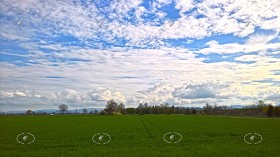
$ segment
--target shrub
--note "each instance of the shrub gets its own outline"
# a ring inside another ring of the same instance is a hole
[[[98,113],[101,115],[107,115],[108,113],[104,110],[102,110]]]

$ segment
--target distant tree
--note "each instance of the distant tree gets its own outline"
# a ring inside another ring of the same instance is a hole
[[[136,113],[139,114],[144,114],[144,105],[141,103],[139,103],[139,105],[136,109]]]
[[[123,103],[119,103],[121,104],[117,105],[116,110],[118,113],[125,114],[125,105]]]
[[[280,117],[280,106],[276,106],[278,107],[275,107],[275,116]]]
[[[261,107],[262,111],[265,113],[267,113],[269,106],[263,106],[265,107]]]
[[[264,101],[263,100],[259,100],[258,102],[259,106],[264,106]]]
[[[68,110],[68,106],[64,104],[61,104],[61,106],[60,104],[58,108],[63,115],[65,111],[66,112]]]
[[[204,108],[204,112],[207,114],[209,114],[213,111],[212,110],[213,107],[207,102],[205,106],[202,108]]]
[[[144,103],[143,107],[146,108],[148,108],[148,103],[146,103],[148,102]]]
[[[98,114],[98,110],[95,109],[93,112],[93,114],[97,115]]]
[[[182,108],[181,110],[181,114],[189,114],[189,108]]]
[[[160,115],[160,107],[156,105],[154,107],[154,114],[158,115],[159,113]]]
[[[106,107],[105,106],[105,111],[110,115],[114,114],[112,113],[116,111],[116,108],[118,104],[112,99],[113,100],[108,101]]]
[[[98,113],[101,115],[107,115],[108,114],[107,111],[103,110],[102,110]]]
[[[83,110],[83,114],[87,114],[88,112],[88,111],[85,107]]]
[[[163,104],[163,112],[164,114],[168,114],[170,110],[169,109],[169,104],[167,102]]]
[[[221,107],[219,106],[218,105],[215,101],[213,108],[213,112],[219,111]]]
[[[190,114],[190,109],[191,108],[187,107],[186,112],[186,114]]]
[[[176,114],[179,114],[180,112],[180,111],[179,107],[176,107]]]
[[[274,115],[274,108],[271,104],[270,106],[269,104],[266,115],[269,117],[275,116]]]
[[[194,109],[192,109],[192,114],[196,114],[196,110]]]
[[[222,110],[227,110],[228,107],[225,105],[223,105],[222,108]]]
[[[143,111],[145,114],[149,114],[150,110],[149,112],[150,109],[148,103],[146,103],[148,102],[144,103],[143,107]]]
[[[159,108],[159,113],[162,114],[166,113],[166,108],[165,104],[161,103],[158,107],[159,107],[158,110]]]
[[[169,114],[171,114],[175,113],[175,107],[176,106],[172,105],[169,110]]]
[[[136,113],[136,109],[131,107],[130,108],[126,108],[126,114],[135,114]]]
[[[32,110],[27,110],[26,113],[26,115],[32,115]]]

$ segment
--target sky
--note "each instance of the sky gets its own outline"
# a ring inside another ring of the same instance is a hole
[[[177,106],[194,106],[201,107],[208,103],[216,103],[220,105],[248,105],[256,103],[260,99],[275,105],[280,105],[280,0],[274,0],[1,0],[0,5],[0,111],[36,109],[57,109],[58,104],[65,104],[72,108],[104,107],[107,101],[111,99],[123,103],[128,107],[136,107],[140,103],[146,102],[150,105],[158,105],[165,102]]]

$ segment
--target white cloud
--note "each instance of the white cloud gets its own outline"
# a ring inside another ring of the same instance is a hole
[[[135,14],[136,18],[140,20],[142,15],[146,13],[144,12],[148,12],[147,11],[144,7],[141,6],[140,8],[139,6],[135,12]]]
[[[265,63],[272,62],[276,62],[279,60],[276,58],[269,57],[269,55],[267,56],[261,55],[261,54],[259,55],[245,55],[235,58],[236,61],[248,62],[252,62]]]
[[[28,96],[24,93],[19,91],[16,91],[15,94],[17,96]]]
[[[157,2],[164,5],[171,4],[172,2],[172,0],[157,0]]]
[[[191,9],[195,7],[193,4],[193,0],[178,0],[174,1],[176,2],[175,8],[178,9],[179,9],[181,14],[185,12],[190,10]]]
[[[258,38],[252,37],[248,39],[247,43],[243,44],[236,43],[220,44],[216,41],[211,41],[204,44],[208,46],[197,51],[204,54],[214,53],[225,54],[240,53],[239,52],[247,53],[254,52],[265,51],[269,49],[273,51],[279,51],[280,47],[280,43],[267,43],[266,44],[267,40],[272,40],[271,37],[265,36],[261,38]],[[252,43],[253,41],[254,43],[254,44]]]
[[[43,22],[44,25],[52,26],[55,29],[46,30],[45,28],[40,31],[43,32],[47,32],[64,33],[76,36],[81,39],[95,38],[95,39],[99,38],[96,33],[100,31],[107,40],[112,43],[117,41],[112,37],[118,37],[128,39],[129,45],[138,46],[143,46],[150,42],[162,42],[162,39],[175,38],[173,39],[184,38],[202,38],[214,34],[228,34],[232,33],[236,35],[246,36],[254,31],[255,26],[258,26],[268,20],[263,20],[252,23],[244,29],[248,22],[249,21],[242,21],[242,17],[250,18],[256,17],[260,14],[268,19],[273,17],[277,20],[279,15],[272,12],[270,15],[262,14],[265,13],[265,6],[271,3],[265,2],[262,8],[260,13],[258,9],[251,12],[245,12],[245,8],[252,4],[244,3],[230,3],[227,1],[219,1],[215,4],[210,1],[205,1],[200,4],[197,4],[198,9],[202,15],[206,16],[206,17],[198,19],[193,16],[186,16],[184,15],[176,21],[180,24],[180,28],[175,30],[167,30],[162,27],[154,26],[153,23],[148,24],[144,24],[137,26],[133,25],[123,20],[127,18],[127,12],[136,9],[135,13],[139,19],[139,23],[144,20],[140,18],[143,13],[150,11],[144,11],[143,7],[139,7],[142,1],[117,1],[113,3],[110,3],[110,19],[114,21],[109,24],[109,27],[99,28],[97,20],[100,17],[104,20],[104,27],[107,23],[104,16],[99,14],[98,8],[95,8],[94,5],[89,5],[87,8],[80,6],[79,2],[77,5],[64,2],[56,3],[40,2],[34,1],[38,10],[38,17],[45,17],[40,19],[41,18],[31,19],[33,20],[32,24],[39,26],[39,24],[34,22]],[[176,1],[176,7],[180,9],[181,13],[193,7],[192,1]],[[269,28],[272,29],[280,29],[275,23],[271,23],[270,26],[275,28]],[[5,7],[14,6],[14,5],[5,0]],[[151,11],[162,17],[161,11]],[[164,1],[160,4],[169,4],[169,1]],[[271,4],[277,2],[272,0]],[[257,9],[254,4],[252,8]],[[228,14],[235,11],[236,13],[232,14]],[[32,4],[27,6],[32,8]],[[226,11],[220,11],[224,9]],[[57,23],[57,25],[52,24]]]
[[[270,41],[276,38],[277,38],[277,34],[273,35],[272,33],[272,35],[258,34],[252,34],[254,35],[250,35],[248,40],[247,40],[246,44],[250,45],[265,44]]]
[[[2,33],[1,32],[1,36],[2,36],[7,39],[14,40],[28,40],[28,38],[22,37],[14,34]]]
[[[184,99],[192,99],[209,98],[214,98],[216,97],[218,93],[216,90],[221,90],[221,88],[215,84],[204,83],[201,83],[197,84],[188,84],[183,86],[183,87],[176,89],[175,90],[173,93],[174,97],[178,97]]]
[[[151,10],[147,10],[141,5],[143,1],[139,0],[135,1],[125,0],[114,1],[109,4],[109,9],[105,10],[110,14],[108,19],[100,12],[100,8],[96,8],[93,4],[89,3],[86,7],[79,3],[73,3],[61,1],[57,2],[47,1],[25,1],[17,2],[4,0],[1,6],[3,14],[8,14],[11,16],[16,16],[17,12],[7,11],[11,8],[23,9],[24,11],[21,17],[24,22],[28,20],[26,27],[32,26],[36,28],[36,33],[45,33],[53,36],[60,33],[72,35],[82,40],[89,39],[101,39],[98,33],[102,32],[102,37],[109,42],[113,43],[118,41],[113,37],[124,38],[132,45],[137,46],[143,46],[152,41],[165,39],[194,38],[201,38],[209,36],[213,34],[233,34],[237,36],[245,37],[254,32],[255,27],[260,27],[263,29],[271,29],[279,32],[279,15],[277,12],[278,7],[274,8],[271,6],[277,6],[277,0],[267,1],[263,1],[262,3],[252,4],[248,2],[229,1],[221,0],[214,3],[208,0],[194,5],[192,1],[177,0],[175,7],[180,10],[181,17],[175,21],[181,24],[179,28],[168,30],[161,26],[155,26],[156,23],[162,20],[166,13],[158,8]],[[148,13],[155,13],[159,18],[145,24],[135,25],[129,22],[131,18],[127,15],[129,11],[133,11],[137,19],[134,19],[138,24],[144,20],[143,14]],[[188,15],[184,15],[183,12],[188,11],[194,7],[198,10]],[[171,1],[163,1],[155,4],[168,5]],[[29,11],[36,9],[35,15],[30,16]],[[202,18],[197,18],[196,15],[202,15]],[[100,27],[100,21],[103,21],[101,29]],[[276,11],[270,11],[271,7]],[[108,23],[109,20],[113,22]]]
[[[131,9],[137,8],[142,2],[142,0],[132,0],[134,1],[128,0],[121,0],[119,1],[115,1],[110,5],[110,9],[114,10],[119,16],[123,16],[128,13]]]
[[[13,92],[1,92],[1,98],[10,97],[12,97],[13,96]]]
[[[79,107],[103,107],[106,103],[106,101],[113,99],[119,102],[126,102],[126,99],[122,93],[116,90],[102,87],[94,89],[85,91],[77,91],[73,89],[69,89],[58,91],[47,91],[39,90],[33,91],[29,90],[21,91],[17,91],[1,92],[0,99],[1,110],[10,110],[12,106],[18,106],[17,109],[41,109],[52,108],[56,105],[64,103],[68,105],[70,108]]]

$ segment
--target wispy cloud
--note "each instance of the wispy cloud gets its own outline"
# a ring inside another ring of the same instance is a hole
[[[246,43],[246,44],[250,45],[265,44],[274,39],[278,37],[278,33],[276,34],[270,34],[272,35],[268,34],[269,35],[263,34],[256,34],[249,36],[249,38]]]

